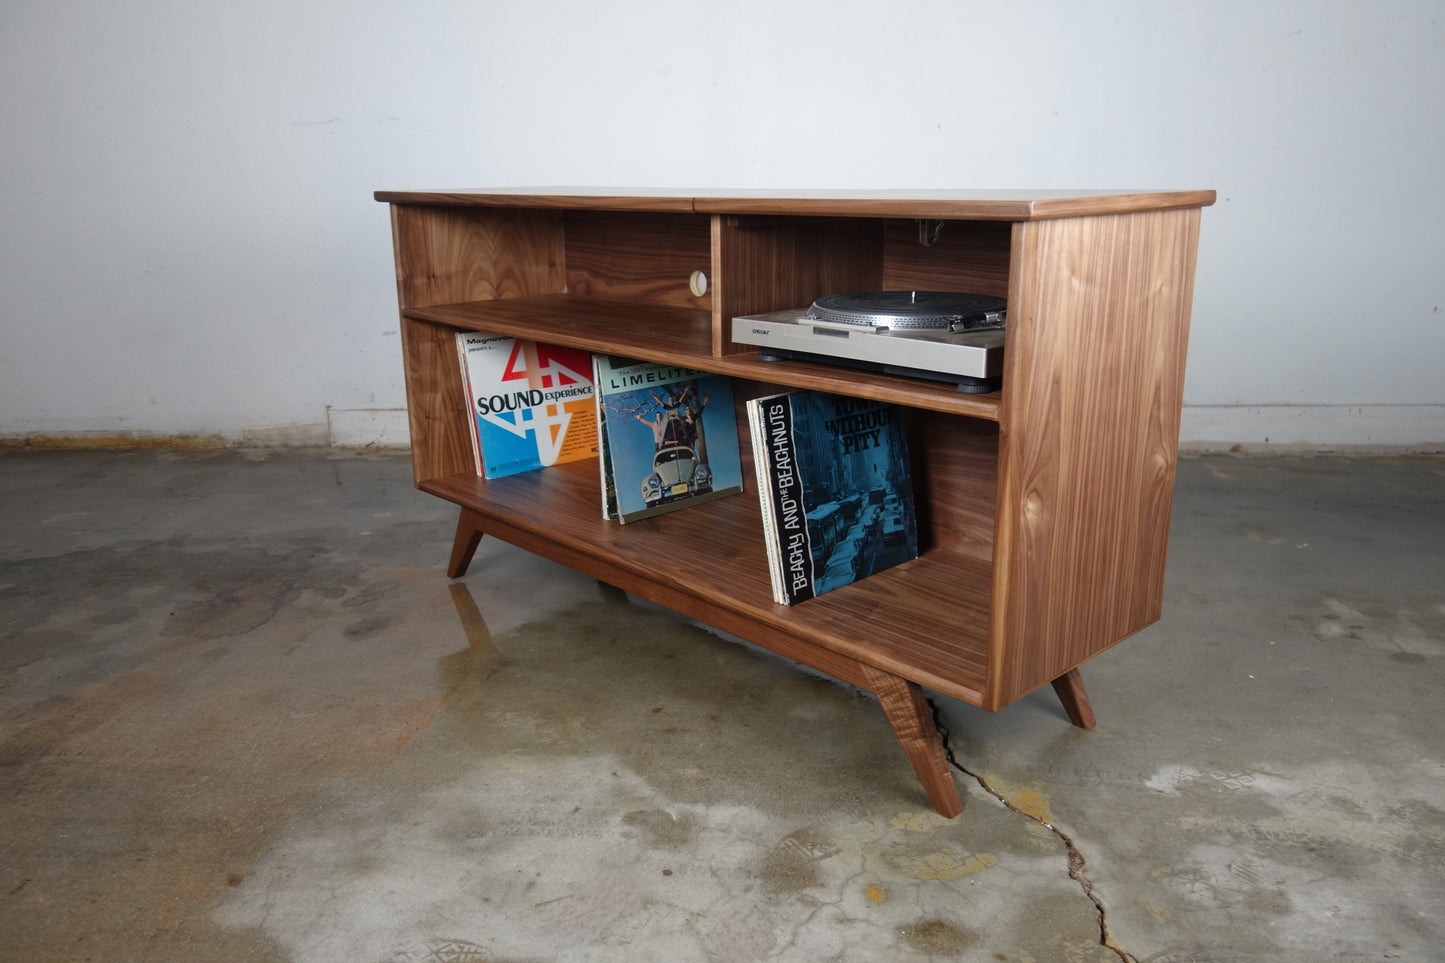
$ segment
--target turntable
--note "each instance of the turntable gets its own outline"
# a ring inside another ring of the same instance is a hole
[[[962,292],[879,291],[838,294],[820,298],[807,308],[733,318],[733,342],[757,345],[764,360],[802,360],[953,383],[964,393],[983,393],[997,390],[1001,382],[1007,302],[1002,298]]]

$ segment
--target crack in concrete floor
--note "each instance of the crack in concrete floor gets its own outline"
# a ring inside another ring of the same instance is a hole
[[[1040,816],[1033,807],[1019,804],[1001,790],[995,788],[985,776],[968,768],[958,761],[951,743],[950,733],[942,719],[938,704],[929,698],[933,720],[943,746],[947,762],[961,773],[970,778],[985,792],[992,796],[1007,808],[1022,815],[1048,830],[1064,844],[1067,861],[1067,875],[1080,886],[1084,894],[1095,907],[1098,917],[1100,945],[1116,954],[1123,963],[1138,963],[1137,958],[1119,945],[1110,930],[1105,905],[1087,874],[1087,861],[1072,837],[1051,821]]]
[[[1165,620],[1090,663],[1087,679],[1103,725],[1087,734],[1068,726],[1048,691],[994,715],[944,703],[955,749],[984,780],[954,776],[973,808],[953,829],[925,819],[921,792],[877,706],[695,638],[675,621],[645,653],[609,638],[629,671],[606,677],[607,654],[585,644],[570,671],[590,683],[557,705],[488,702],[478,687],[521,673],[528,685],[553,686],[552,677],[507,658],[546,641],[536,625],[597,597],[596,583],[502,550],[472,584],[500,651],[461,645],[442,570],[452,517],[412,493],[405,461],[301,454],[109,455],[1,458],[0,501],[25,507],[1,518],[0,603],[8,618],[0,671],[0,928],[11,955],[56,959],[82,935],[92,957],[176,960],[283,958],[283,943],[313,950],[318,928],[345,924],[366,960],[451,949],[501,959],[498,942],[519,924],[494,909],[508,895],[522,905],[569,894],[538,932],[616,925],[582,895],[622,872],[657,900],[655,914],[697,955],[710,940],[756,954],[818,929],[848,958],[1022,958],[1116,963],[1137,958],[1099,944],[1099,919],[1141,959],[1277,961],[1439,957],[1445,833],[1445,774],[1437,701],[1445,634],[1441,461],[1181,459]],[[808,826],[852,847],[818,865],[836,885],[771,900],[757,881],[800,855],[786,837]],[[494,812],[477,812],[479,739],[494,726],[510,735],[491,755],[498,775],[534,754],[539,779],[503,781]],[[1045,793],[1069,792],[1068,826],[1098,907],[1079,898],[1083,881],[1058,875],[1060,841]],[[577,852],[547,879],[517,872],[525,851],[544,852],[569,835],[600,873],[576,875]],[[597,762],[597,714],[610,712],[623,759],[558,775],[569,745]],[[751,820],[707,808],[708,799],[767,800],[770,782],[801,796]],[[618,807],[583,834],[568,825],[579,783]],[[265,926],[223,927],[210,908],[263,895],[268,880],[278,898],[253,909]],[[688,821],[713,844],[693,871],[654,833],[684,833]],[[695,697],[726,671],[737,685],[707,702]],[[884,848],[865,848],[837,826],[863,826]],[[508,859],[482,880],[474,863],[486,851]],[[410,904],[413,875],[443,899]],[[397,917],[397,928],[376,932],[377,913]],[[1043,822],[1017,819],[998,795]],[[520,794],[560,781],[555,795]]]

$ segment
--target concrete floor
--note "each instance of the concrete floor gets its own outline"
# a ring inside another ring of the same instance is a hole
[[[490,539],[464,581],[445,579],[452,509],[412,490],[404,456],[315,453],[7,452],[0,460],[0,957],[17,960],[586,961],[1096,961],[1445,959],[1445,745],[1440,676],[1445,643],[1445,459],[1197,456],[1180,463],[1164,619],[1084,667],[1099,727],[1073,729],[1047,689],[996,715],[942,701],[966,810],[953,822],[934,816],[878,706],[863,696]]]

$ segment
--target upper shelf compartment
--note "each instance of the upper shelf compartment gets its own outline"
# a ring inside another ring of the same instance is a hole
[[[395,232],[400,240],[397,273],[403,308],[566,293],[613,300],[711,311],[711,297],[695,278],[711,273],[711,217],[675,212],[626,212],[502,206],[395,203],[392,208]]]
[[[710,352],[712,328],[708,312],[664,305],[560,294],[420,306],[404,311],[406,318],[452,328],[476,330],[546,341],[587,350],[697,368],[761,382],[833,392],[994,421],[999,419],[1000,394],[966,395],[947,385],[911,378],[859,374],[847,369],[818,364],[761,361],[756,350],[722,356]]]
[[[886,290],[958,291],[1007,297],[1012,226],[1005,222],[867,217],[737,215],[719,215],[714,230],[717,279],[714,307],[715,353],[722,355],[748,350],[730,341],[731,318],[807,307],[819,297],[854,292]]]
[[[392,205],[402,312],[417,320],[537,338],[683,364],[785,385],[830,390],[998,420],[999,395],[961,397],[953,389],[900,378],[860,375],[819,365],[762,363],[753,349],[731,342],[732,317],[805,307],[819,296],[865,290],[950,290],[1010,296],[1014,238],[1029,220],[1192,207],[1213,203],[1213,192],[938,192],[713,194],[533,189],[468,192],[378,192],[375,197]]]

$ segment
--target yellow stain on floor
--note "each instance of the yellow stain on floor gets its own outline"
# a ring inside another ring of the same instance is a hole
[[[1052,818],[1048,798],[1035,787],[1014,787],[998,777],[988,776],[987,781],[992,790],[1002,796],[1005,801],[1014,808],[1043,823],[1052,823]]]
[[[1034,818],[1042,822],[1051,822],[1051,814],[1047,799],[1037,789],[1024,789],[1010,800],[1015,807]]]
[[[890,824],[894,829],[912,831],[925,831],[951,824],[951,820],[934,812],[909,812],[899,814],[892,819]]]
[[[987,870],[998,863],[997,857],[987,854],[976,854],[961,862],[956,855],[944,853],[935,853],[927,856],[924,862],[913,867],[912,874],[920,879],[933,879],[946,882]]]

